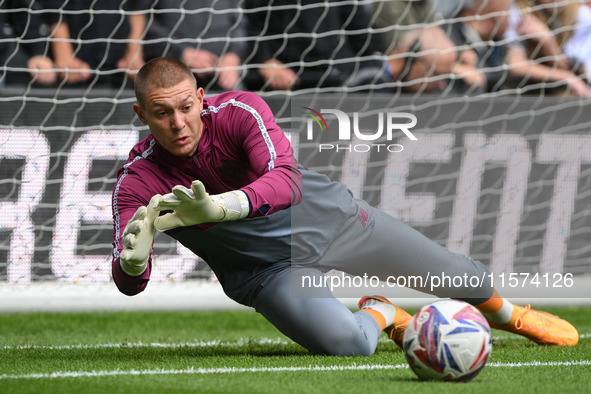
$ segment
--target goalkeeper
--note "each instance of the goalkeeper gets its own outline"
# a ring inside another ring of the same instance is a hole
[[[323,272],[335,269],[355,275],[372,275],[384,280],[391,275],[425,276],[443,272],[447,275],[473,275],[481,277],[488,272],[482,264],[467,257],[450,252],[394,218],[352,197],[346,187],[298,164],[290,145],[265,102],[255,94],[246,92],[228,92],[206,99],[202,88],[197,88],[194,75],[184,64],[174,59],[156,58],[146,63],[139,71],[135,83],[137,101],[133,108],[140,120],[150,128],[150,135],[132,149],[128,161],[119,171],[113,195],[114,236],[113,277],[120,292],[133,296],[147,287],[153,263],[151,251],[155,231],[163,231],[204,259],[216,274],[226,294],[235,301],[254,308],[286,335],[313,353],[344,356],[373,354],[382,330],[399,345],[411,315],[381,296],[370,296],[360,299],[360,310],[354,313],[333,296],[327,286],[299,288],[304,277],[316,278],[312,283],[322,283]],[[541,344],[575,345],[579,335],[572,325],[558,317],[511,304],[485,283],[478,287],[419,289],[443,297],[461,298],[477,306],[493,326],[521,334]]]

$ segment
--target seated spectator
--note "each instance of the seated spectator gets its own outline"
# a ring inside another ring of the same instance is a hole
[[[376,38],[369,29],[370,21],[365,9],[354,4],[344,2],[313,0],[303,0],[296,2],[285,0],[277,0],[270,6],[268,2],[259,0],[251,0],[246,3],[249,9],[250,24],[251,28],[249,36],[257,38],[254,45],[255,61],[259,64],[258,73],[249,82],[251,90],[267,89],[276,90],[301,89],[323,87],[356,87],[385,82],[381,78],[386,74]]]
[[[151,13],[147,26],[145,54],[146,60],[162,56],[175,58],[181,60],[195,72],[199,85],[208,90],[214,89],[227,90],[239,88],[243,78],[241,64],[250,53],[248,42],[243,39],[247,35],[246,18],[236,6],[240,3],[232,0],[203,1],[165,0],[155,0],[150,3]]]
[[[463,9],[468,7],[472,4],[473,0],[447,0],[443,1],[435,1],[435,4],[439,13],[443,19],[449,19],[458,17],[458,16]]]
[[[496,91],[511,86],[519,86],[532,83],[542,83],[565,84],[570,94],[583,97],[588,97],[591,91],[587,84],[570,71],[542,64],[529,59],[524,51],[515,49],[514,45],[507,45],[505,36],[510,23],[511,7],[514,3],[510,0],[474,0],[473,4],[464,9],[460,14],[461,18],[447,27],[448,34],[457,46],[467,46],[478,54],[478,66],[487,78],[487,91]]]
[[[143,55],[139,41],[144,33],[145,14],[127,14],[132,10],[142,8],[142,2],[150,0],[134,0],[123,2],[116,0],[84,1],[42,0],[50,26],[53,59],[59,71],[59,75],[63,82],[70,85],[90,84],[108,87],[124,87],[127,79],[133,79],[137,71],[143,64]]]
[[[374,3],[375,26],[383,33],[384,51],[388,56],[389,62],[389,69],[394,79],[400,82],[406,91],[415,92],[429,92],[445,89],[449,81],[455,80],[454,74],[464,82],[462,89],[469,88],[478,92],[483,87],[485,80],[475,67],[475,61],[476,55],[472,53],[462,53],[458,56],[454,44],[442,29],[437,24],[437,8],[431,0],[404,1],[396,0],[386,0]]]
[[[554,34],[550,29],[547,24],[531,11],[530,4],[533,0],[517,0],[511,8],[511,11],[508,28],[505,34],[505,39],[513,46],[526,52],[528,57],[533,60],[539,60],[539,62],[547,65],[564,69],[570,69],[571,65],[561,48]]]
[[[42,29],[48,29],[40,14],[23,11],[27,9],[39,10],[39,5],[35,2],[23,0],[8,0],[0,2],[0,63],[2,67],[0,71],[0,87],[4,85],[25,85],[32,82],[42,85],[48,85],[54,83],[56,79],[56,74],[53,62],[47,54],[46,42],[43,40],[44,36]],[[28,72],[21,72],[11,69],[28,69]]]
[[[587,80],[591,79],[589,75],[591,72],[591,5],[574,2],[567,2],[557,3],[547,0],[532,0],[539,5],[537,15],[556,32],[556,38],[558,43],[564,52],[571,68],[582,74],[586,74]]]

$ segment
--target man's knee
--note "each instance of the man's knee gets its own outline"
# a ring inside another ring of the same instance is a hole
[[[315,354],[338,356],[369,356],[373,355],[375,348],[370,345],[360,327],[349,327],[345,326],[335,327],[327,337],[315,344],[314,348],[308,350]]]

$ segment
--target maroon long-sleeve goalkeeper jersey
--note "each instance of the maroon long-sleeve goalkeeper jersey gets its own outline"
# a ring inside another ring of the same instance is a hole
[[[219,278],[227,294],[240,302],[271,272],[279,270],[292,263],[294,250],[302,261],[312,261],[320,256],[350,213],[351,205],[350,196],[345,187],[319,174],[307,170],[296,162],[289,141],[277,124],[268,105],[257,94],[245,92],[228,92],[216,96],[205,98],[202,112],[203,132],[197,151],[190,157],[182,158],[171,155],[151,135],[139,142],[132,150],[127,162],[119,171],[113,194],[114,245],[112,265],[113,277],[121,292],[130,295],[143,291],[150,277],[152,262],[150,257],[147,271],[136,278],[123,273],[119,265],[119,258],[122,247],[121,237],[127,223],[139,207],[147,205],[153,195],[169,193],[176,184],[190,187],[192,180],[201,179],[210,195],[232,190],[243,190],[250,200],[251,212],[248,218],[234,222],[208,223],[171,230],[167,233],[207,261]],[[310,196],[305,204],[301,204],[305,193]],[[292,215],[297,215],[298,220],[292,222]],[[330,221],[321,218],[329,214]],[[294,247],[294,238],[300,239]],[[298,206],[296,213],[290,208]],[[300,223],[294,231],[295,222]]]

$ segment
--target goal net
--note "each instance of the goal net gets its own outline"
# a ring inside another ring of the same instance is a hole
[[[137,70],[134,61],[159,56],[176,56],[189,64],[209,96],[228,89],[253,89],[268,102],[301,163],[347,185],[355,197],[361,198],[402,220],[452,251],[469,255],[488,266],[512,297],[531,295],[561,299],[587,299],[591,294],[585,288],[591,273],[591,117],[587,69],[591,58],[591,21],[581,18],[591,13],[585,1],[527,2],[496,9],[497,0],[415,1],[379,0],[235,2],[142,1],[94,2],[87,8],[62,1],[0,1],[0,233],[0,299],[0,310],[19,309],[14,302],[25,300],[41,308],[74,303],[84,291],[98,309],[109,296],[121,307],[111,275],[113,225],[110,199],[118,168],[124,164],[132,146],[150,133],[130,109],[135,101],[130,77]],[[161,283],[164,294],[193,288],[195,298],[224,297],[207,263],[175,241],[158,234],[154,249],[154,266],[150,286]],[[489,37],[474,38],[479,24],[488,23]],[[548,52],[544,42],[556,38],[555,54]],[[398,17],[384,23],[392,2]],[[580,17],[565,18],[563,10],[575,10]],[[69,37],[57,28],[69,25]],[[496,63],[491,59],[501,53],[504,57]]]

